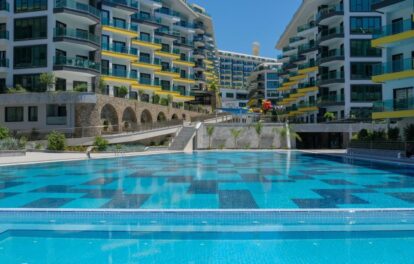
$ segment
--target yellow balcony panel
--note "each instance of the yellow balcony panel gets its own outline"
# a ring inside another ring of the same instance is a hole
[[[302,74],[301,75],[293,76],[288,79],[291,81],[296,81],[301,80],[307,77],[305,76],[307,75]]]
[[[304,88],[299,89],[300,93],[305,93],[314,92],[318,92],[319,90],[320,89],[316,86],[312,87]]]
[[[406,71],[397,72],[393,73],[389,73],[380,75],[377,75],[372,77],[372,81],[375,82],[380,83],[392,80],[396,80],[410,78],[414,78],[414,70],[408,70]]]
[[[161,71],[161,65],[159,65],[147,63],[136,61],[137,62],[133,62],[130,64],[134,67],[143,68],[154,70]]]
[[[280,87],[282,88],[278,88],[278,91],[283,91],[281,92],[285,91],[289,91],[290,89],[290,87]]]
[[[189,96],[177,95],[173,95],[174,102],[175,101],[181,102],[194,101],[195,99],[195,97],[193,96]]]
[[[132,39],[132,44],[139,46],[144,47],[150,48],[156,50],[160,50],[162,48],[161,44],[154,43],[138,40],[140,39],[134,39],[133,41]]]
[[[180,93],[172,91],[163,90],[159,90],[154,92],[159,95],[166,95],[179,96],[180,94]]]
[[[311,107],[300,107],[298,111],[303,112],[314,112],[319,110],[318,107],[314,106],[309,106]]]
[[[313,72],[318,71],[318,66],[314,66],[314,67],[305,68],[305,69],[298,70],[298,74],[304,74]]]
[[[176,82],[188,84],[194,84],[197,82],[193,79],[181,78],[174,78],[173,81]]]
[[[293,98],[298,98],[302,97],[306,95],[307,94],[299,92],[295,94],[291,94],[290,97]]]
[[[412,38],[414,38],[414,30],[411,30],[397,34],[388,36],[386,36],[376,39],[372,40],[371,43],[372,47],[383,47],[392,43],[403,41]]]
[[[213,62],[210,60],[204,60],[205,63],[211,65],[213,65]]]
[[[181,60],[176,60],[172,63],[174,63],[174,65],[178,65],[191,67],[195,67],[195,63],[194,62],[190,62]]]
[[[123,53],[114,52],[105,50],[102,50],[101,54],[104,56],[112,57],[117,58],[129,60],[136,60],[137,58],[137,56],[135,55]]]
[[[131,79],[124,77],[118,77],[106,75],[102,75],[102,80],[106,82],[113,82],[126,84],[131,85],[136,84],[137,80],[133,79]]]
[[[410,118],[414,117],[414,110],[401,110],[401,111],[383,112],[376,112],[372,113],[372,119],[384,119],[403,118]]]
[[[155,55],[162,57],[168,58],[172,58],[172,59],[176,60],[180,59],[180,55],[178,54],[166,52],[160,51],[155,51]]]
[[[141,84],[137,83],[139,84],[134,84],[131,86],[133,89],[149,91],[160,91],[161,89],[161,87],[159,86],[149,85],[145,84]]]
[[[123,29],[115,27],[105,25],[101,27],[103,31],[108,31],[114,33],[131,37],[137,37],[138,33],[137,32],[125,29]]]
[[[298,81],[292,81],[284,83],[283,83],[282,87],[289,87],[295,85],[299,84],[298,83]]]
[[[161,71],[156,71],[155,74],[161,76],[167,77],[178,78],[180,77],[180,74],[178,73],[173,72]]]

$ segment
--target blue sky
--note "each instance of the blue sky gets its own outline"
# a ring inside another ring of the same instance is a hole
[[[206,8],[207,12],[212,15],[215,28],[215,32],[218,46],[219,49],[251,54],[253,41],[258,41],[261,45],[261,56],[276,57],[278,54],[274,47],[279,37],[283,32],[302,0],[191,0],[189,1],[200,5]]]

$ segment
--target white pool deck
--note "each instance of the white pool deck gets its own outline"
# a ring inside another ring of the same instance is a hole
[[[49,162],[60,162],[65,161],[84,160],[88,160],[88,159],[85,153],[57,153],[35,152],[27,152],[25,156],[0,157],[0,166],[15,165],[31,164]],[[166,150],[157,150],[155,151],[136,152],[128,153],[92,153],[91,155],[92,159],[110,158],[114,158],[132,156],[141,156],[161,154],[168,154],[179,153],[181,152]],[[320,154],[345,154],[347,150],[307,150],[301,152]],[[286,152],[286,150],[267,150],[270,151],[275,151]],[[254,152],[261,151],[267,151],[265,150],[249,150]],[[217,150],[220,151],[235,151],[233,150]]]

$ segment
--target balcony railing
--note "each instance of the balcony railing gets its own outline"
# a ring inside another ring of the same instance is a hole
[[[335,60],[343,60],[344,58],[344,51],[341,49],[335,49],[331,50],[327,51],[329,52],[323,53],[321,54],[320,63],[323,63]]]
[[[344,36],[344,31],[343,27],[338,27],[334,28],[331,28],[327,30],[321,32],[321,33],[318,40],[321,42],[334,38],[343,38]]]
[[[102,22],[102,25],[108,26],[125,30],[134,31],[138,31],[138,26],[133,24],[126,23],[114,21],[111,21],[107,19],[102,19],[101,24]]]
[[[318,81],[318,85],[322,85],[326,84],[339,82],[340,83],[344,82],[344,72],[333,71],[335,72],[331,72],[323,74],[320,75]]]
[[[332,16],[335,15],[343,15],[344,13],[343,4],[335,4],[337,5],[332,5],[322,9],[318,12],[317,16],[317,20],[319,21]]]
[[[382,29],[380,33],[376,34],[373,35],[374,40],[375,39],[393,35],[409,31],[414,30],[414,24],[411,18],[406,20],[401,20],[403,21],[393,23],[382,27]]]
[[[98,71],[100,71],[100,65],[99,63],[84,59],[78,58],[74,58],[63,56],[56,56],[58,57],[54,57],[54,66],[64,66],[83,69],[88,69]]]
[[[138,7],[138,3],[137,1],[129,0],[104,0],[104,2],[107,2],[112,4],[121,5],[132,8],[137,9]]]
[[[91,33],[70,28],[55,28],[54,31],[54,37],[65,37],[75,39],[92,42],[95,44],[99,45],[100,43],[100,37]]]
[[[295,37],[291,37],[289,40],[289,43],[292,43],[303,40],[305,38],[296,36]]]
[[[116,45],[102,44],[102,49],[105,50],[118,53],[128,54],[132,55],[136,55],[138,54],[137,49],[133,48],[130,48],[123,46]]]
[[[396,111],[413,110],[414,108],[414,97],[406,97],[408,98],[398,99],[392,99],[383,101],[375,102],[373,105],[373,112],[389,112]]]
[[[309,68],[317,66],[315,62],[311,61],[313,62],[309,62],[304,64],[299,65],[298,68],[300,70]]]
[[[3,58],[4,59],[0,59],[0,67],[4,68],[8,68],[9,66],[9,59]]]
[[[309,29],[313,28],[317,26],[317,23],[314,21],[312,21],[308,23],[300,26],[297,29],[297,31],[298,33]]]
[[[74,1],[75,0],[56,0],[55,3],[55,8],[65,8],[74,10],[89,14],[95,17],[100,18],[101,13],[100,12],[98,9],[90,5]]]
[[[152,23],[161,24],[163,19],[155,17],[145,13],[137,13],[131,16],[132,19],[147,21]]]
[[[309,42],[311,43],[304,44],[299,46],[298,48],[298,52],[301,53],[302,53],[313,50],[318,48],[318,47],[317,43],[313,42]]]
[[[287,52],[293,50],[297,49],[295,48],[297,47],[292,47],[288,46],[283,48],[283,52]]]
[[[158,13],[162,14],[176,17],[180,17],[180,13],[173,10],[168,9],[164,8],[160,8],[162,9],[156,9],[155,12]]]
[[[318,100],[318,104],[322,106],[337,105],[345,104],[344,103],[344,95],[322,95]]]
[[[397,60],[381,64],[374,65],[373,70],[373,76],[377,76],[378,75],[394,73],[399,72],[414,70],[414,58],[407,58],[409,59]]]
[[[113,69],[111,70],[104,68],[103,67],[101,72],[103,76],[104,75],[116,77],[132,79],[137,79],[137,73],[134,71],[130,72],[125,70]]]

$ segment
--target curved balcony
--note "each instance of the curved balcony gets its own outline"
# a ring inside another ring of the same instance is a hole
[[[133,0],[104,0],[102,1],[103,5],[109,6],[113,8],[117,8],[118,10],[122,10],[127,12],[128,13],[132,14],[137,12],[138,10],[138,2]]]
[[[69,28],[55,28],[54,31],[54,41],[57,42],[69,42],[69,45],[74,44],[82,45],[86,45],[89,49],[90,50],[98,49],[100,45],[100,37],[96,35],[90,33],[86,31],[80,31],[75,29]]]
[[[321,95],[318,101],[318,105],[321,107],[338,106],[344,105],[345,103],[344,96],[342,95]]]
[[[145,35],[140,35],[139,37],[132,39],[132,44],[142,47],[144,47],[156,50],[160,50],[162,49],[161,40],[157,38],[151,39],[151,37],[143,36]]]
[[[333,71],[333,72],[326,73],[319,76],[318,83],[317,81],[318,86],[328,86],[334,84],[344,84],[344,72]]]
[[[394,80],[405,79],[410,78],[414,78],[414,58],[407,58],[409,59],[398,60],[385,63],[376,65],[374,65],[373,72],[372,80],[379,83]]]
[[[135,25],[126,23],[122,23],[111,21],[107,19],[104,19],[101,21],[102,25],[102,31],[108,31],[112,33],[118,34],[122,36],[127,36],[133,38],[133,37],[137,37],[138,33],[138,27]]]
[[[343,50],[338,49],[335,49],[331,50],[327,51],[329,52],[323,53],[322,52],[319,62],[321,66],[328,66],[332,64],[336,64],[341,61],[344,61],[344,54]]]
[[[160,71],[161,69],[161,62],[160,60],[156,58],[152,61],[150,58],[144,57],[140,57],[139,60],[132,62],[131,64],[133,67],[144,68],[151,70],[156,70]]]
[[[154,16],[152,16],[146,13],[137,13],[131,16],[132,21],[142,24],[144,24],[155,27],[160,27],[158,26],[162,25],[162,19]]]
[[[299,36],[302,35],[306,35],[307,32],[313,32],[310,30],[317,29],[317,25],[316,21],[311,21],[308,23],[297,27],[297,33]]]
[[[318,50],[318,46],[317,43],[313,42],[309,42],[309,43],[301,45],[298,48],[298,53],[301,54],[305,54],[316,51]]]
[[[55,0],[53,12],[57,14],[61,13],[67,16],[72,16],[73,19],[79,22],[83,22],[89,24],[94,24],[99,23],[101,15],[100,11],[96,8],[90,5],[79,2],[72,0]]]
[[[335,28],[331,28],[327,30],[321,32],[321,34],[318,39],[319,43],[320,44],[318,45],[327,46],[335,42],[337,42],[343,39],[344,37],[344,32],[343,27],[339,27]]]
[[[100,64],[92,61],[79,58],[72,58],[64,56],[56,56],[58,57],[54,57],[54,61],[53,68],[54,71],[63,71],[76,72],[76,74],[98,75],[100,72]]]
[[[304,74],[313,72],[318,71],[319,67],[317,66],[315,62],[307,62],[309,63],[302,64],[298,66],[298,73],[300,74]]]
[[[159,71],[156,71],[155,74],[160,76],[176,78],[179,78],[180,74],[180,69],[173,67],[175,68],[163,68]]]
[[[320,24],[328,25],[329,24],[333,24],[333,20],[334,22],[337,17],[343,18],[344,12],[343,4],[335,4],[337,5],[332,5],[322,9],[318,12],[317,17],[317,22]]]
[[[136,60],[137,58],[137,49],[132,48],[128,48],[124,46],[121,46],[104,44],[102,46],[102,55],[111,57],[116,58],[128,60]]]
[[[119,83],[132,85],[137,83],[137,76],[136,72],[131,72],[123,70],[117,70],[115,69],[111,70],[102,68],[101,72],[102,76],[102,79],[106,82]]]

